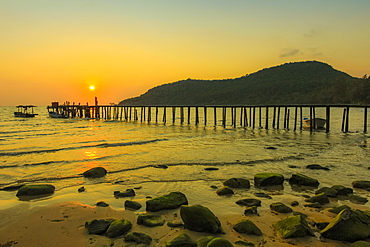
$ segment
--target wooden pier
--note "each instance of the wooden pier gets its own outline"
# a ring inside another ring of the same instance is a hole
[[[315,120],[317,113],[317,109],[321,109],[322,114],[326,121],[326,125],[324,131],[329,132],[331,128],[332,114],[332,108],[342,108],[343,112],[341,119],[341,132],[349,132],[350,118],[350,109],[355,108],[359,108],[363,110],[363,132],[367,133],[367,120],[368,116],[367,112],[370,105],[261,105],[257,106],[251,105],[219,106],[148,106],[134,105],[130,106],[110,105],[97,105],[93,106],[85,105],[62,105],[54,104],[46,108],[51,111],[63,114],[70,118],[84,118],[106,120],[115,120],[131,122],[173,124],[191,124],[208,126],[237,127],[268,129],[282,129],[295,131],[304,129],[303,120],[303,112],[308,112],[308,117],[312,120],[308,129],[312,132],[317,130]]]

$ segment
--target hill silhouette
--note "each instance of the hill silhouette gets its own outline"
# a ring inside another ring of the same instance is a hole
[[[364,90],[363,80],[349,75],[335,69],[330,65],[316,61],[308,61],[304,62],[295,62],[264,69],[252,74],[248,74],[239,78],[219,80],[203,80],[189,79],[161,85],[153,88],[138,97],[127,99],[120,102],[119,105],[185,105],[189,106],[200,105],[252,105],[275,104],[312,104],[353,103],[366,103],[366,100],[362,99],[359,94]],[[367,97],[365,94],[361,97]]]

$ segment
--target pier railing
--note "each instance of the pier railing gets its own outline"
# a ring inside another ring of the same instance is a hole
[[[83,105],[53,105],[47,107],[48,111],[63,114],[70,118],[85,118],[107,120],[116,120],[136,122],[158,123],[187,124],[218,126],[247,127],[265,129],[284,129],[301,130],[305,127],[303,124],[303,111],[311,121],[311,123],[308,128],[311,132],[316,130],[317,109],[320,109],[321,114],[326,121],[325,131],[329,132],[331,128],[331,109],[336,108],[343,108],[343,113],[341,119],[341,132],[349,132],[350,114],[350,108],[361,108],[363,111],[363,131],[367,133],[367,120],[368,116],[367,112],[370,105],[309,105],[311,104],[301,105],[288,104],[286,105],[223,105],[191,106],[177,105],[173,106],[157,105],[146,106],[142,105],[97,105],[93,106]]]

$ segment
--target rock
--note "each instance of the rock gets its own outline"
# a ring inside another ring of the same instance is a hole
[[[269,195],[265,193],[261,192],[257,192],[253,194],[257,197],[258,197],[270,199],[271,199],[273,198]]]
[[[171,221],[173,222],[168,222],[167,225],[168,226],[173,228],[184,227],[184,225],[182,221]]]
[[[166,221],[163,220],[161,215],[151,215],[144,213],[145,214],[140,214],[137,219],[137,224],[142,225],[144,225],[150,227],[160,226],[164,225],[164,222]]]
[[[136,210],[138,210],[143,206],[139,203],[134,201],[128,200],[127,199],[124,203],[124,207],[127,209]]]
[[[284,179],[283,175],[275,173],[258,173],[260,174],[255,174],[254,179],[254,185],[257,187],[261,187],[275,185],[282,185],[284,181]]]
[[[204,237],[203,237],[197,241],[197,247],[207,247],[209,242],[215,238],[216,237],[210,236],[206,236]]]
[[[299,202],[297,201],[293,201],[289,204],[292,206],[298,206],[299,204]]]
[[[336,195],[342,195],[346,196],[350,194],[353,194],[353,189],[351,188],[340,185],[335,185],[330,188],[337,190],[338,194]]]
[[[242,219],[232,228],[239,233],[244,233],[250,235],[262,236],[262,233],[260,229],[250,220],[246,219]]]
[[[248,179],[240,178],[231,178],[227,180],[223,183],[225,187],[226,186],[227,186],[231,188],[239,188],[250,189],[250,183]]]
[[[197,243],[193,240],[186,234],[180,234],[180,235],[174,238],[173,240],[169,241],[166,242],[166,247],[197,247]]]
[[[206,207],[199,205],[187,206],[183,205],[180,209],[180,214],[185,226],[187,229],[199,232],[218,233],[222,232],[221,224],[218,218]]]
[[[340,205],[342,206],[338,206],[328,210],[330,212],[336,214],[338,214],[345,209],[351,209],[349,206],[345,205]]]
[[[307,169],[318,170],[330,170],[329,168],[321,166],[322,165],[314,164],[310,164],[312,165],[307,165],[306,167]]]
[[[306,202],[310,202],[313,203],[317,202],[321,204],[322,205],[323,205],[330,202],[327,196],[323,193],[319,194],[315,196],[313,196],[307,199],[305,199]]]
[[[96,234],[101,235],[99,234],[104,234],[110,225],[114,220],[112,219],[104,219],[98,220],[94,219],[94,220],[86,222],[85,221],[85,226],[90,234]]]
[[[288,165],[289,168],[298,168],[298,166],[294,165]]]
[[[352,247],[370,247],[370,242],[364,241],[357,241],[353,243],[349,246]]]
[[[126,233],[132,228],[132,224],[130,221],[122,219],[123,220],[116,220],[112,222],[111,223],[106,231],[106,235],[111,238],[115,238],[122,235]]]
[[[19,185],[13,185],[4,187],[0,189],[0,190],[7,191],[16,191],[18,190],[26,184],[21,184]]]
[[[293,211],[293,215],[300,215],[306,219],[307,218],[309,217],[305,214],[301,212],[295,211]]]
[[[114,196],[118,198],[127,197],[134,197],[136,195],[134,190],[132,189],[126,189],[126,191],[125,192],[115,191],[114,192]]]
[[[268,146],[270,147],[265,147],[265,149],[274,150],[278,149],[276,147]]]
[[[107,173],[106,169],[102,167],[96,167],[91,169],[90,169],[84,172],[83,175],[84,177],[89,178],[99,178],[105,176]]]
[[[53,194],[55,190],[55,188],[53,185],[49,184],[35,184],[33,185],[25,185],[20,188],[17,192],[16,196],[18,197],[29,196],[45,196]]]
[[[166,165],[154,165],[155,168],[166,169],[169,167]]]
[[[233,247],[233,246],[228,240],[220,238],[215,238],[211,240],[207,245],[207,247]]]
[[[242,246],[255,247],[254,243],[250,242],[242,241],[236,241],[235,244],[238,245]]]
[[[234,191],[230,188],[227,186],[225,186],[221,188],[216,191],[217,195],[230,195],[234,194]]]
[[[353,181],[352,184],[353,188],[369,189],[370,189],[370,181],[366,180],[356,180],[358,181]]]
[[[149,211],[154,212],[162,210],[170,209],[174,209],[179,207],[182,205],[188,205],[188,201],[186,197],[183,193],[179,192],[171,192],[170,194],[161,196],[147,201],[146,204],[146,210]]]
[[[277,203],[273,203],[270,205],[270,209],[279,213],[290,213],[294,211],[291,208],[280,202],[275,202]]]
[[[306,207],[317,208],[322,208],[322,205],[318,202],[314,202],[314,203],[305,204],[302,206]]]
[[[243,199],[236,201],[236,204],[243,206],[249,206],[247,207],[256,206],[261,206],[261,200],[257,199],[249,198],[245,198],[247,199]]]
[[[364,204],[368,202],[368,199],[367,198],[355,195],[350,195],[349,198],[350,201],[357,204]]]
[[[274,229],[285,239],[288,238],[292,238],[308,236],[314,236],[313,232],[312,231],[308,225],[305,219],[301,215],[297,215],[295,216],[290,216],[279,221],[273,224]]]
[[[307,176],[302,174],[298,174],[300,173],[296,174],[292,174],[292,176],[289,180],[289,183],[292,184],[298,185],[309,186],[317,187],[319,184],[318,180]]]
[[[85,186],[83,186],[79,188],[78,191],[80,193],[85,191],[87,190],[83,187]]]
[[[323,187],[321,188],[316,191],[315,192],[316,196],[318,194],[324,193],[326,196],[331,197],[336,197],[338,193],[338,191],[336,189],[327,187]]]
[[[345,209],[338,214],[330,223],[326,228],[321,231],[321,235],[326,238],[343,241],[354,242],[359,240],[363,240],[370,237],[370,216],[359,210]]]
[[[97,203],[96,202],[96,206],[103,207],[107,207],[110,205],[102,201],[101,201]]]
[[[211,167],[207,167],[209,168],[204,168],[204,170],[208,171],[212,171],[219,170],[219,168]]]
[[[143,233],[135,232],[130,232],[125,235],[124,240],[127,242],[135,242],[139,244],[143,244],[150,245],[152,238],[149,236]]]
[[[257,210],[257,206],[250,206],[252,207],[247,207],[244,212],[244,215],[257,215],[257,216],[259,215]]]

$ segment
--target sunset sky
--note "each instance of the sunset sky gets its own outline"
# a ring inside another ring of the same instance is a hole
[[[140,95],[155,86],[188,78],[199,79],[217,79],[234,78],[266,68],[289,62],[315,60],[326,63],[357,78],[370,73],[370,0],[185,0],[0,0],[0,105],[33,104],[46,107],[51,101],[85,103],[93,104],[94,96],[98,96],[100,104],[117,103],[123,99]]]

